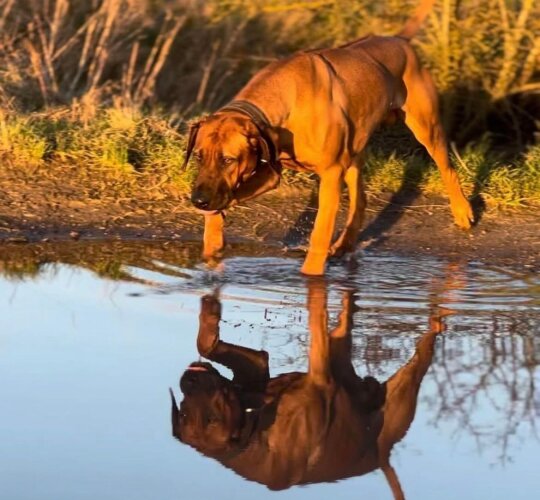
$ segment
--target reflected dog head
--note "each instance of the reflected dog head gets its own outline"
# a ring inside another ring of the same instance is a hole
[[[240,184],[244,182],[254,174],[259,163],[271,161],[270,145],[250,118],[239,113],[224,112],[218,113],[193,124],[190,130],[186,155],[186,164],[192,154],[198,164],[198,174],[194,184],[191,196],[191,200],[194,206],[205,211],[212,212],[226,209],[234,199],[234,193]]]
[[[208,455],[217,455],[228,450],[239,437],[243,419],[243,412],[237,395],[231,382],[220,374],[210,363],[200,362],[190,364],[180,379],[180,388],[185,396],[178,407],[171,389],[172,407],[171,415],[173,435],[181,441]]]

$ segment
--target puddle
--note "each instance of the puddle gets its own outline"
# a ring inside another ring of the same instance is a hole
[[[528,498],[540,487],[538,472],[540,409],[540,277],[509,268],[373,253],[359,255],[356,264],[332,265],[325,280],[306,280],[299,275],[300,259],[284,257],[269,248],[236,247],[219,270],[210,271],[198,263],[198,247],[176,244],[77,243],[0,247],[0,499],[169,499],[210,498],[233,499],[268,498],[389,498],[401,488],[408,499]],[[171,412],[170,386],[181,409]]]

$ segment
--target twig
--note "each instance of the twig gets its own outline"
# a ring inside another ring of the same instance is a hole
[[[215,41],[212,46],[212,51],[209,59],[204,68],[196,99],[196,104],[201,104],[204,100],[210,77],[212,71],[216,61],[219,48],[221,45],[221,41]]]
[[[451,142],[450,145],[452,151],[458,161],[462,167],[469,175],[473,175],[472,173],[467,166],[465,162],[460,155],[454,142]]]

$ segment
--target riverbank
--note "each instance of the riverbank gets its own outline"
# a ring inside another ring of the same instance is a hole
[[[190,205],[185,192],[164,190],[160,199],[142,192],[140,196],[101,196],[97,199],[89,198],[76,182],[70,181],[68,171],[65,178],[36,177],[31,183],[26,176],[6,176],[0,177],[0,243],[5,246],[72,241],[112,241],[201,242],[203,219]],[[405,189],[392,193],[369,192],[366,220],[359,244],[360,248],[413,255],[426,254],[461,261],[480,261],[536,269],[540,268],[540,220],[537,207],[514,209],[487,208],[482,214],[478,224],[467,232],[454,227],[446,198],[441,196],[425,194],[413,189]],[[251,243],[271,247],[276,251],[301,250],[306,245],[316,212],[316,182],[305,181],[297,185],[286,185],[271,193],[229,211],[226,218],[227,241],[231,243]],[[340,222],[344,223],[344,209],[340,213]]]

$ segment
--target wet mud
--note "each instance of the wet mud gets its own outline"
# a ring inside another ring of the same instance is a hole
[[[439,197],[428,197],[421,195],[397,197],[390,195],[369,196],[366,221],[357,248],[411,255],[429,255],[457,260],[490,262],[538,270],[540,263],[540,213],[535,206],[528,209],[500,211],[494,209],[483,213],[478,222],[470,231],[463,231],[453,225],[447,201]],[[131,199],[90,203],[76,202],[52,205],[42,199],[29,202],[27,197],[22,201],[6,203],[0,212],[0,245],[70,241],[110,241],[119,240],[133,242],[200,242],[202,237],[203,218],[192,209],[186,199],[151,201]],[[303,250],[306,246],[316,213],[316,191],[305,188],[282,187],[279,191],[228,211],[226,219],[226,236],[229,246],[240,243],[261,244],[274,248]],[[345,213],[341,210],[338,223],[343,224]],[[231,257],[234,253],[229,248],[225,254]]]

